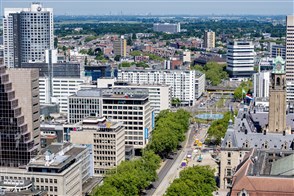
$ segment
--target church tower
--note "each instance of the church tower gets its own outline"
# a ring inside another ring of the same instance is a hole
[[[269,92],[269,123],[268,132],[277,133],[282,133],[287,130],[286,129],[286,81],[285,62],[279,55],[278,57],[274,59],[274,63],[273,70],[271,76],[271,80]]]

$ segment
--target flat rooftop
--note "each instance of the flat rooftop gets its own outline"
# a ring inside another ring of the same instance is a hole
[[[43,168],[58,169],[59,171],[67,166],[73,162],[78,154],[82,153],[85,149],[84,147],[79,147],[71,145],[73,144],[67,143],[54,143],[42,150],[37,156],[32,159],[28,165],[29,168]]]

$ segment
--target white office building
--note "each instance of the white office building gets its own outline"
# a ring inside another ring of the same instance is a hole
[[[135,84],[143,84],[141,85],[150,84],[163,84],[171,86],[171,90],[172,98],[179,98],[183,105],[187,105],[191,106],[195,104],[195,100],[201,97],[205,90],[205,76],[206,75],[194,70],[119,70],[118,76],[118,80],[127,82]]]
[[[125,144],[134,146],[135,149],[141,149],[145,147],[149,140],[149,136],[154,126],[154,116],[149,99],[148,92],[146,89],[123,89],[119,88],[107,89],[102,89],[95,88],[91,89],[79,90],[77,93],[69,97],[69,104],[68,119],[69,123],[77,123],[81,121],[86,117],[91,116],[102,116],[115,121],[120,121],[124,123],[125,129]]]
[[[80,89],[79,85],[83,84],[84,80],[80,78],[52,78],[52,97],[50,97],[50,87],[51,83],[50,82],[50,78],[40,77],[39,80],[39,92],[40,102],[41,104],[45,104],[50,103],[50,98],[52,103],[59,103],[60,112],[65,113],[69,112],[68,111],[68,98],[69,96],[74,94]]]
[[[53,49],[54,45],[53,26],[53,8],[43,8],[40,3],[32,3],[30,8],[4,8],[3,27],[4,55],[4,64],[8,67],[21,67],[21,63],[34,62],[45,62],[45,49]]]
[[[135,89],[146,89],[148,90],[149,100],[153,109],[155,116],[160,113],[161,110],[171,109],[171,103],[172,97],[171,92],[171,88],[169,85],[161,84],[131,84],[127,82],[120,81],[116,81],[115,78],[99,78],[97,81],[97,87],[100,88],[110,88],[114,87],[114,88]]]
[[[286,71],[287,89],[287,101],[289,101],[293,102],[294,100],[294,15],[289,15],[288,17],[287,15],[287,19],[286,26],[287,24],[286,37]]]
[[[254,61],[255,57],[254,46],[252,42],[250,41],[230,41],[227,46],[227,71],[229,72],[230,76],[233,80],[243,80],[247,78],[251,77],[254,72]]]
[[[181,30],[180,23],[173,24],[171,23],[157,23],[153,24],[153,30],[156,32],[174,33],[179,33]]]
[[[266,72],[262,72],[253,74],[253,83],[254,89],[253,96],[256,97],[261,97],[266,98],[264,97],[269,97],[269,90],[270,78],[271,72],[269,71],[264,71]]]

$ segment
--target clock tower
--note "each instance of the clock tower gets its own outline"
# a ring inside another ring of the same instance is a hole
[[[274,63],[273,70],[271,75],[271,79],[269,91],[269,112],[268,117],[269,115],[269,121],[268,132],[277,133],[283,133],[287,130],[286,123],[286,82],[285,61],[281,58],[283,57],[278,56],[278,57],[274,59]]]

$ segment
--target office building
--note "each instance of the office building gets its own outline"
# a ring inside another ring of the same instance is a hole
[[[162,110],[170,109],[171,107],[171,102],[172,98],[171,93],[171,87],[167,85],[161,84],[131,84],[127,82],[120,81],[116,81],[116,79],[114,78],[101,78],[97,80],[97,87],[100,88],[115,88],[128,89],[128,91],[134,90],[136,95],[137,94],[145,94],[149,95],[149,100],[151,104],[151,108],[152,108],[155,115],[156,116]],[[137,89],[147,89],[147,91],[141,91]]]
[[[229,73],[231,79],[234,80],[243,80],[243,79],[251,77],[254,72],[254,61],[255,57],[254,46],[252,42],[250,41],[230,41],[227,46],[227,70]]]
[[[120,38],[120,39],[113,42],[113,51],[114,55],[120,55],[122,57],[126,57],[127,44],[126,39],[122,38]]]
[[[163,84],[171,86],[171,90],[172,98],[178,98],[181,100],[181,104],[191,106],[195,104],[195,100],[201,97],[205,90],[205,76],[206,75],[194,70],[129,70],[119,70],[118,76],[118,80],[128,82],[134,84]]]
[[[37,190],[42,190],[47,191],[47,195],[82,195],[82,185],[88,180],[91,175],[92,167],[91,169],[90,152],[88,148],[83,146],[73,145],[69,143],[55,143],[44,149],[27,164],[26,167],[20,168],[8,168],[0,167],[0,175],[1,181],[25,180],[28,186],[32,187]]]
[[[123,121],[125,128],[125,144],[129,145],[133,145],[135,149],[141,149],[145,147],[148,142],[149,136],[154,126],[154,117],[149,99],[148,92],[146,89],[124,89],[120,88],[106,89],[101,89],[95,88],[91,89],[81,90],[69,97],[69,106],[68,119],[69,123],[76,123],[88,116],[102,116],[115,121]]]
[[[264,57],[260,59],[259,58],[258,66],[258,70],[259,72],[266,71],[271,71],[273,69],[274,59],[275,58],[268,57]]]
[[[3,25],[4,51],[4,65],[10,68],[13,67],[21,67],[21,63],[32,62],[45,62],[45,49],[53,49],[54,45],[53,28],[53,9],[49,8],[43,8],[40,3],[32,3],[30,8],[5,8],[4,11]]]
[[[119,122],[108,120],[104,117],[87,117],[77,124],[78,130],[76,131],[72,131],[70,134],[71,142],[77,144],[91,145],[92,147],[93,164],[94,170],[93,172],[94,176],[103,177],[105,176],[107,171],[117,166],[123,161],[125,160],[125,132],[124,127],[122,122]]]
[[[111,77],[117,77],[118,73],[118,72],[117,68],[113,68],[109,65],[102,65],[100,66],[84,66],[84,76],[93,78],[92,79],[92,82],[96,82],[98,78]]]
[[[294,151],[285,151],[282,153],[278,150],[259,150],[253,149],[246,156],[243,161],[239,164],[233,177],[231,192],[231,195],[238,195],[242,196],[253,195],[268,195],[272,196],[277,195],[293,195],[294,189],[294,180],[293,176],[294,166]]]
[[[15,84],[12,84],[10,77],[3,64],[3,60],[0,58],[0,84],[1,92],[0,109],[1,107],[0,118],[0,166],[11,167],[16,167],[27,164],[32,157],[37,154],[39,147],[39,119],[37,118],[38,112],[38,85],[35,81],[38,73],[31,70],[23,73],[23,77],[28,81],[20,81],[22,80],[16,78],[17,72],[11,71],[11,77]],[[31,96],[26,98],[22,95]],[[25,86],[20,83],[23,82]]]
[[[161,84],[132,84],[125,82],[114,82],[114,87],[119,88],[134,89],[139,88],[148,89],[149,100],[155,116],[160,113],[160,111],[164,110],[172,108],[171,107],[171,102],[172,98],[171,93],[171,87],[167,85]]]
[[[294,35],[293,37],[294,29],[294,15],[288,15],[286,19],[286,63],[286,69],[287,89],[287,101],[294,102]]]
[[[214,32],[210,30],[209,31],[205,31],[204,36],[204,42],[203,47],[207,49],[210,49],[215,48],[215,32]]]
[[[281,56],[285,61],[286,57],[286,46],[275,44],[271,44],[270,57],[275,58],[279,56]]]
[[[253,74],[253,85],[254,89],[253,94],[254,97],[261,97],[266,98],[264,97],[269,97],[269,92],[270,78],[271,72],[269,71],[264,71],[262,72],[261,72]]]
[[[171,23],[156,23],[154,24],[153,25],[153,30],[156,32],[172,33],[177,33],[181,32],[181,30],[180,23],[173,24]]]
[[[58,78],[52,78],[52,83],[50,82],[50,78],[46,77],[40,77],[39,80],[39,86],[40,92],[39,90],[40,102],[42,104],[55,103],[59,104],[59,108],[61,113],[67,113],[68,109],[68,97],[73,94],[77,92],[79,89],[79,85],[85,83],[84,79],[78,78],[62,77]],[[52,85],[52,88],[49,87]],[[49,91],[52,89],[52,92]]]
[[[49,77],[51,73],[52,75],[52,77],[64,77],[62,78],[71,77],[81,77],[81,67],[79,63],[73,62],[59,62],[55,63],[52,63],[50,68],[50,64],[46,63],[22,63],[21,67],[24,68],[30,68],[39,69],[39,73],[40,77]]]
[[[38,83],[39,75],[39,71],[36,69],[24,69],[12,68],[7,70],[8,75],[10,80],[12,84],[12,87],[15,91],[15,95],[18,99],[18,102],[21,109],[22,114],[25,118],[25,122],[29,131],[31,132],[31,136],[34,140],[34,145],[39,148],[40,140],[40,116],[39,93],[39,81]]]

